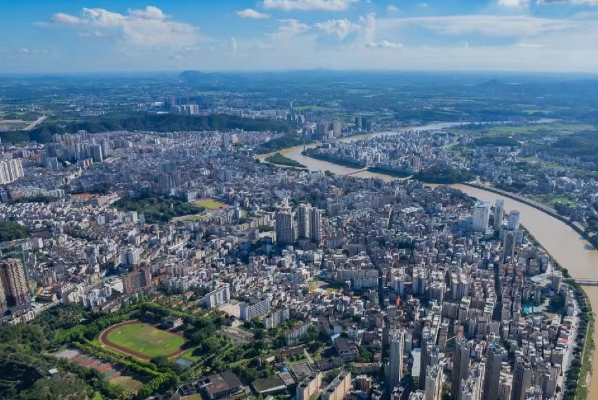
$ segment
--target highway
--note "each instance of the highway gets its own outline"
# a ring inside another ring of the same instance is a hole
[[[42,116],[32,123],[23,129],[25,131],[29,131],[33,129],[38,125],[44,121],[46,118],[47,120],[47,116]]]

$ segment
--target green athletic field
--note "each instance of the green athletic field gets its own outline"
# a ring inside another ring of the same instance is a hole
[[[108,333],[107,340],[111,343],[122,347],[147,357],[168,356],[180,350],[184,343],[184,339],[180,336],[156,328],[150,325],[141,323],[134,323],[136,324],[124,325],[119,327]]]

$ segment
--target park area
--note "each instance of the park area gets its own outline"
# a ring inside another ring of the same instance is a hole
[[[142,359],[149,360],[154,357],[162,356],[173,357],[183,352],[182,348],[186,341],[181,334],[171,332],[159,329],[156,326],[138,321],[129,321],[109,328],[101,334],[100,340],[102,344],[122,352]]]
[[[200,199],[193,201],[193,204],[210,210],[215,210],[228,208],[228,205],[219,201],[207,198],[202,198],[204,199]]]
[[[119,386],[129,393],[137,393],[143,385],[142,382],[130,376],[124,375],[121,374],[121,369],[114,365],[113,363],[105,361],[96,357],[88,355],[76,349],[65,349],[55,354],[55,357],[67,359],[69,361],[82,367],[92,368],[98,371],[104,375],[105,379],[111,383]]]

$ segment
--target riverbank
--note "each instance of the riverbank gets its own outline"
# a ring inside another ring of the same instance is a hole
[[[576,231],[579,235],[589,242],[591,239],[590,235],[569,219],[546,207],[535,202],[520,196],[516,196],[508,192],[498,189],[490,187],[476,185],[469,183],[461,183],[464,185],[479,189],[484,190],[498,194],[526,204],[536,209],[557,219],[566,224],[571,228]]]

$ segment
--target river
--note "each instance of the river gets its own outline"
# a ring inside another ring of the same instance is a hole
[[[589,243],[566,224],[555,218],[521,202],[508,198],[504,198],[506,211],[517,210],[521,212],[521,222],[552,256],[575,278],[598,278],[598,251],[588,250],[584,247]],[[281,154],[305,165],[309,170],[327,170],[340,174],[348,174],[358,170],[354,168],[346,167],[308,157],[302,155],[303,146],[297,146],[280,151]],[[493,202],[501,196],[485,190],[457,184],[452,186],[480,200]],[[598,287],[583,287],[590,299],[594,312],[598,312]],[[389,181],[397,179],[388,175],[363,171],[353,175],[365,178],[375,177]],[[457,125],[458,124],[434,124],[415,128],[406,128],[403,130],[412,129],[427,130],[440,129]],[[593,379],[590,386],[588,398],[598,398],[598,379]],[[344,142],[364,139],[393,132],[370,134],[340,139],[338,140]],[[593,371],[598,372],[598,357],[593,358]],[[594,328],[594,340],[598,345],[598,327]],[[306,147],[313,148],[319,144],[313,144]],[[260,156],[261,160],[269,155]]]

